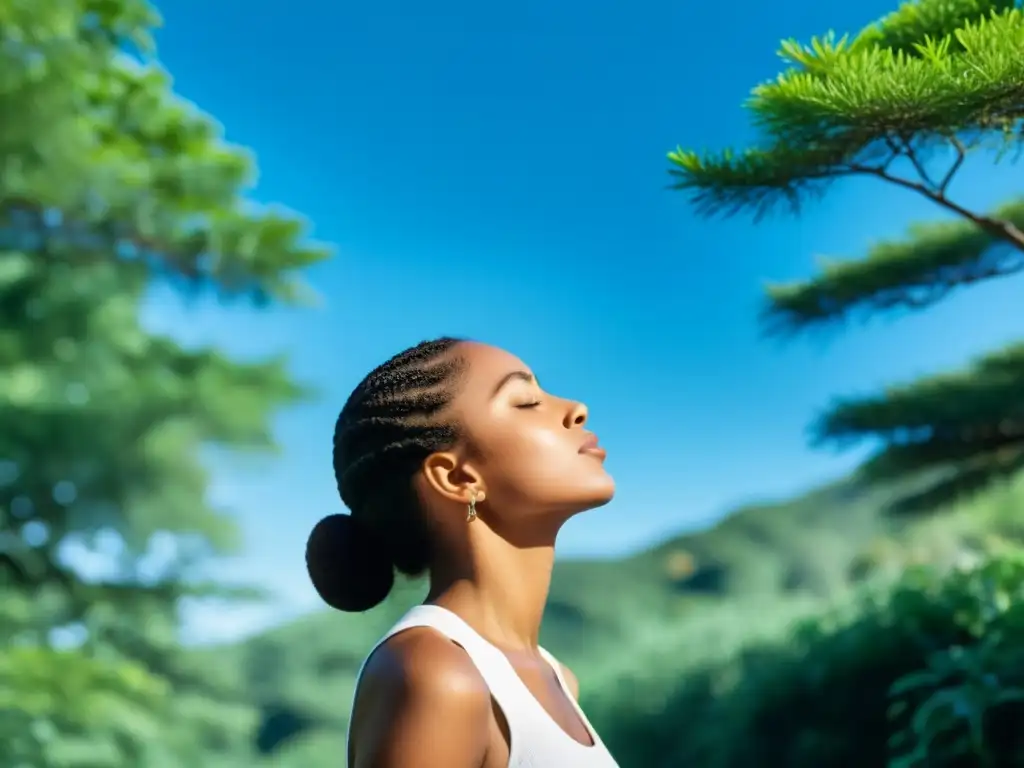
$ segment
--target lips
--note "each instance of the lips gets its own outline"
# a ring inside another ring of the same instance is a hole
[[[597,436],[590,433],[585,439],[581,445],[578,452],[581,454],[593,455],[603,459],[606,455],[606,451],[599,444]]]

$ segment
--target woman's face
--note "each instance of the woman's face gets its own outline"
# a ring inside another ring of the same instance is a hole
[[[588,409],[582,404],[544,392],[530,368],[515,356],[503,350],[478,343],[462,343],[458,350],[468,366],[451,409],[464,434],[467,450],[461,461],[466,477],[475,477],[483,489],[488,512],[497,522],[515,524],[523,517],[564,517],[608,503],[614,495],[615,483],[604,467],[605,451],[597,446],[596,436],[587,429]]]

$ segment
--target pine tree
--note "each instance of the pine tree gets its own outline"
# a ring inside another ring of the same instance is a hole
[[[685,192],[702,215],[731,215],[747,211],[760,218],[781,208],[795,213],[839,179],[868,176],[929,200],[955,219],[913,227],[904,240],[877,245],[864,258],[827,265],[813,280],[770,288],[762,318],[768,333],[788,335],[858,317],[928,307],[959,288],[1024,270],[1024,199],[1012,200],[992,211],[974,211],[959,202],[952,185],[969,155],[995,162],[1016,156],[1021,147],[1024,106],[1024,16],[1016,0],[920,0],[908,3],[855,35],[826,34],[807,45],[784,40],[779,53],[789,66],[778,78],[754,88],[747,105],[764,140],[752,149],[705,154],[679,149],[669,154],[676,188]],[[902,511],[933,509],[1024,468],[1024,343],[981,358],[964,371],[921,380],[866,399],[840,399],[813,425],[816,441],[843,444],[879,439],[884,447],[864,466],[865,477],[877,481],[916,477],[920,482],[893,506]]]
[[[153,334],[140,323],[140,306],[157,281],[184,293],[266,305],[304,299],[299,272],[326,257],[326,249],[307,242],[304,222],[289,213],[257,209],[243,197],[254,174],[246,150],[224,144],[215,121],[172,93],[170,78],[156,63],[150,35],[160,18],[144,0],[10,0],[0,4],[0,704],[0,764],[74,767],[219,765],[251,739],[252,712],[231,702],[204,672],[192,669],[176,638],[180,599],[220,589],[196,581],[193,565],[238,543],[233,518],[210,504],[200,450],[211,445],[247,449],[273,448],[267,421],[273,410],[303,395],[280,360],[240,364],[215,349],[185,349],[172,339]],[[112,569],[102,578],[87,574],[66,553],[71,545],[104,553]],[[171,556],[154,572],[153,546],[169,541]]]

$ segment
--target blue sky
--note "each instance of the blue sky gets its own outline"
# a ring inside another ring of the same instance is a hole
[[[263,313],[184,306],[159,291],[147,311],[151,324],[191,342],[215,342],[245,357],[288,351],[296,376],[320,389],[320,399],[282,413],[276,423],[283,454],[271,461],[219,461],[213,497],[235,510],[245,534],[245,552],[216,568],[225,577],[262,583],[278,596],[271,604],[243,611],[201,606],[190,612],[190,637],[209,640],[230,637],[317,606],[301,562],[305,536],[318,517],[340,510],[330,466],[330,440],[336,411],[362,375],[389,355],[426,337],[455,333],[506,347],[526,360],[555,392],[587,401],[620,489],[613,504],[570,523],[560,543],[565,555],[617,555],[668,534],[708,523],[741,502],[791,494],[845,472],[856,457],[809,449],[804,428],[828,399],[960,364],[971,355],[1024,333],[1024,317],[1009,311],[1022,284],[1013,280],[974,289],[928,313],[852,329],[826,346],[804,339],[783,346],[761,340],[755,318],[764,282],[807,277],[817,256],[857,256],[875,239],[898,235],[909,221],[938,215],[926,202],[873,183],[843,183],[800,219],[706,221],[695,218],[681,195],[667,191],[666,152],[676,146],[716,148],[753,139],[742,103],[752,85],[778,72],[778,40],[858,27],[893,8],[891,1],[712,4],[526,1],[497,5],[460,0],[380,0],[370,3],[167,0],[159,51],[181,94],[224,123],[228,140],[253,148],[261,170],[256,200],[283,203],[309,217],[315,237],[336,246],[336,257],[308,275],[324,302],[318,310]],[[989,204],[1013,192],[1011,172],[970,166],[954,191],[968,203]]]

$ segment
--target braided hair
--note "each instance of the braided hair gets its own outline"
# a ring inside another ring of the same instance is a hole
[[[350,395],[337,420],[334,436],[333,465],[339,493],[351,515],[335,514],[320,520],[311,532],[306,549],[306,566],[315,589],[327,604],[342,611],[359,612],[368,610],[386,599],[394,583],[394,570],[413,577],[425,572],[432,560],[427,531],[411,479],[430,453],[451,448],[457,439],[456,425],[442,415],[455,393],[466,362],[453,351],[462,340],[446,337],[421,343],[397,355],[372,371]]]

